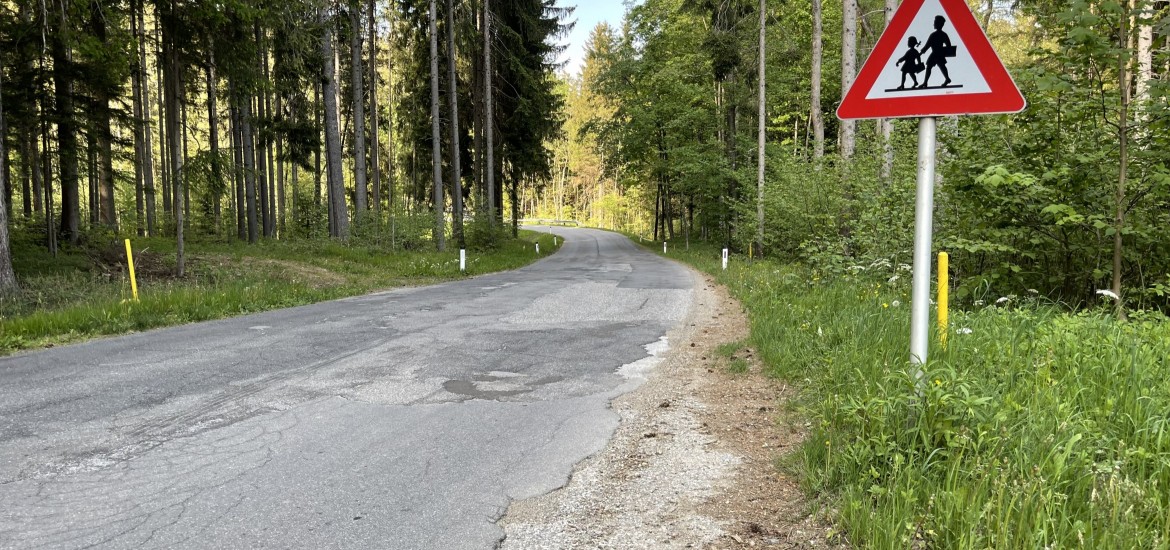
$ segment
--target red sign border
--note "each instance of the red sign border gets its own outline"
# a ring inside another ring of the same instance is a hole
[[[882,34],[836,112],[838,119],[902,118],[976,114],[997,114],[1022,112],[1026,107],[1026,102],[964,0],[939,0],[950,22],[968,50],[991,90],[984,93],[959,93],[909,97],[867,99],[866,95],[870,92],[886,63],[892,60],[907,30],[926,0],[905,0],[899,7],[886,30]]]

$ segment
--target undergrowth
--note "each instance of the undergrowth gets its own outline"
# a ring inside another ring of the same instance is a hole
[[[921,382],[915,382],[909,363],[909,268],[878,261],[830,277],[810,268],[734,258],[727,272],[720,269],[718,249],[692,245],[691,251],[673,251],[669,254],[712,274],[743,302],[752,320],[751,345],[759,350],[772,375],[796,381],[804,388],[800,403],[813,429],[796,460],[806,490],[831,502],[834,518],[853,543],[864,548],[1170,548],[1170,414],[1170,323],[1162,315],[1134,312],[1127,323],[1110,317],[1109,308],[1072,312],[1034,296],[1005,296],[970,311],[953,311],[945,348],[936,331]]]

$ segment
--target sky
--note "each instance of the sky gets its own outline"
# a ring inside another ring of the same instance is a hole
[[[574,6],[576,8],[570,20],[576,20],[576,25],[570,34],[562,40],[567,47],[566,51],[561,55],[561,61],[566,62],[565,71],[574,75],[578,74],[583,61],[585,45],[592,30],[599,22],[606,21],[616,29],[620,29],[622,17],[626,11],[622,0],[558,0],[557,5],[564,7]]]

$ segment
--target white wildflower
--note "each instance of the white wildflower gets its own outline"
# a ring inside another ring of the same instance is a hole
[[[1027,289],[1027,292],[1034,295],[1039,293],[1040,292],[1036,289],[1035,289],[1029,288],[1031,289]]]
[[[818,326],[817,333],[819,337],[823,337],[823,333],[822,328]]]
[[[896,307],[900,306],[900,301],[898,300],[894,300],[890,303],[892,307]]]
[[[894,275],[888,279],[888,284],[893,284],[900,279],[899,275],[896,274]]]
[[[975,306],[981,306],[985,305],[985,302],[982,300],[976,300],[974,303]]]
[[[974,333],[972,329],[967,327],[963,327],[956,330],[957,334],[965,335]]]
[[[865,271],[866,267],[858,265],[848,266],[847,270],[854,273],[858,272]]]
[[[1100,289],[1096,291],[1097,296],[1098,295],[1104,296],[1114,300],[1118,300],[1119,296],[1115,293],[1110,290],[1106,289]]]
[[[907,264],[899,264],[897,269],[903,271],[907,272],[911,272],[913,269],[911,265]]]
[[[1012,295],[1008,295],[1000,298],[996,300],[996,304],[999,305],[1009,302],[1016,299],[1017,296],[1013,294]]]

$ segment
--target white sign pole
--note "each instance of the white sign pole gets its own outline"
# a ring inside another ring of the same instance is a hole
[[[920,118],[918,149],[918,163],[913,260],[911,339],[910,349],[915,381],[920,380],[923,374],[920,367],[927,361],[928,349],[930,303],[932,233],[936,153],[936,117]]]

